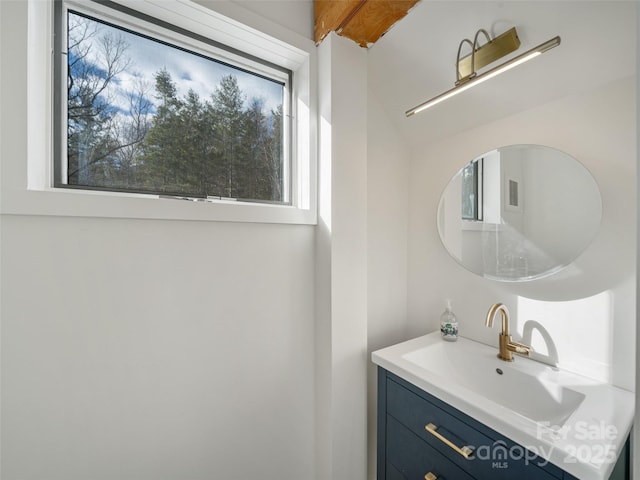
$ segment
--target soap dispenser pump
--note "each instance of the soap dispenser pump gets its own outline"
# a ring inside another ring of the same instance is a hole
[[[447,298],[446,303],[446,309],[442,314],[440,318],[440,329],[442,338],[447,341],[456,341],[458,338],[458,322],[456,317],[453,312],[452,307],[451,300]]]

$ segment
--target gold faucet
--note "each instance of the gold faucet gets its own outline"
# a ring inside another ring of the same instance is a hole
[[[499,352],[497,357],[505,361],[514,361],[513,353],[523,354],[521,355],[529,356],[531,352],[531,347],[517,342],[512,341],[511,335],[509,333],[509,313],[507,307],[501,303],[493,304],[487,313],[485,325],[491,328],[493,325],[494,318],[497,312],[501,312],[502,330],[499,336]]]

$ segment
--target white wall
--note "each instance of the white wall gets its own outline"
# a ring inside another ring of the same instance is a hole
[[[333,34],[328,43],[322,43],[331,49],[332,74],[331,109],[331,147],[332,151],[331,184],[332,209],[331,218],[332,283],[331,292],[332,331],[331,340],[332,364],[332,443],[332,479],[365,479],[367,455],[366,446],[367,424],[366,381],[367,359],[367,187],[366,179],[367,165],[367,139],[366,135],[367,91],[366,51],[351,41]]]
[[[320,176],[319,222],[316,239],[316,294],[317,316],[316,320],[317,448],[318,478],[337,480],[375,478],[376,404],[376,370],[369,359],[371,351],[404,338],[407,321],[407,256],[409,156],[400,136],[367,85],[369,80],[368,53],[349,40],[330,34],[319,47],[320,97]]]
[[[81,479],[270,478],[312,478],[314,386],[313,377],[313,227],[244,224],[176,222],[16,216],[2,216],[2,479]]]
[[[369,353],[378,349],[400,341],[406,337],[407,321],[407,273],[408,269],[407,242],[409,211],[409,153],[402,142],[400,134],[382,109],[377,98],[370,89],[367,106],[367,276],[367,345]],[[369,361],[368,376],[368,442],[369,479],[375,478],[377,409],[377,370],[375,365]]]
[[[313,17],[313,0],[231,0],[238,4],[273,22],[277,23],[307,38],[313,39],[314,18]],[[215,4],[216,0],[196,0],[200,3],[204,3]]]
[[[331,480],[375,478],[376,404],[376,370],[369,358],[372,351],[404,337],[406,328],[407,289],[407,253],[409,157],[400,137],[376,98],[367,87],[369,79],[367,52],[351,41],[331,33],[319,47],[320,97],[320,176],[319,222],[316,240],[317,316],[316,322],[317,368],[317,450],[318,478]]]
[[[515,330],[521,333],[525,320],[537,320],[551,333],[560,357],[560,364],[572,370],[609,381],[624,388],[634,389],[635,375],[627,360],[634,357],[635,305],[635,255],[636,163],[635,78],[629,78],[578,96],[565,98],[424,146],[412,154],[410,191],[408,337],[435,330],[446,298],[452,298],[460,321],[461,335],[496,346],[498,332],[484,327],[484,316],[490,305],[496,302],[506,303],[512,314]],[[591,171],[600,188],[603,201],[603,217],[600,232],[594,241],[572,266],[553,276],[535,281],[512,284],[486,280],[464,270],[447,254],[438,237],[435,218],[440,193],[451,177],[471,159],[500,146],[520,143],[548,145],[570,154]],[[439,114],[447,122],[446,109],[425,114]]]
[[[212,479],[311,479],[315,476],[315,378],[314,374],[315,254],[315,230],[314,226],[235,223],[1,215],[0,221],[1,388],[1,478],[5,480],[52,479]],[[2,111],[15,113],[18,127],[24,119],[25,98],[2,89]],[[2,161],[9,152],[26,150],[26,126],[14,136],[0,138]],[[4,63],[1,71],[24,77],[23,64]],[[12,39],[12,49],[26,49],[19,39]]]
[[[319,222],[317,235],[318,285],[317,349],[317,395],[323,401],[318,410],[318,479],[365,479],[367,462],[367,400],[366,396],[367,346],[367,131],[367,88],[366,51],[347,39],[332,34],[319,46],[320,96],[320,175]]]

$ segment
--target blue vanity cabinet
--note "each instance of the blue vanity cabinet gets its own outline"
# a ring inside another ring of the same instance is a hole
[[[378,384],[378,455],[377,462],[378,480],[569,480],[575,479],[559,468],[447,404],[384,369],[379,367]],[[629,478],[623,475],[610,478]]]

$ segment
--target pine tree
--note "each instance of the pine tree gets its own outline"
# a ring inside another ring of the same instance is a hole
[[[236,77],[231,74],[223,77],[211,100],[211,112],[216,119],[214,131],[214,153],[213,160],[215,175],[213,182],[214,191],[213,195],[235,198],[239,197],[238,181],[242,176],[242,165],[239,157],[242,141],[242,128],[244,116],[243,108],[244,96],[239,87]]]
[[[272,125],[270,138],[266,141],[267,156],[265,160],[268,166],[266,170],[263,174],[266,181],[270,183],[269,196],[265,198],[276,202],[283,202],[283,170],[284,166],[283,131],[283,107],[281,103],[276,109],[271,111]]]
[[[155,73],[155,98],[160,102],[154,115],[152,125],[145,139],[144,150],[144,165],[142,169],[144,173],[145,183],[149,190],[171,194],[181,194],[184,190],[180,185],[179,179],[181,166],[180,149],[181,134],[180,121],[180,113],[183,103],[178,99],[176,86],[167,70],[163,69]]]
[[[241,194],[244,198],[259,199],[265,199],[266,192],[264,183],[261,175],[264,169],[266,141],[268,137],[268,130],[267,119],[263,112],[263,103],[260,99],[254,98],[251,102],[245,114],[244,121],[242,145],[242,155],[243,177]]]
[[[179,182],[184,189],[193,192],[192,194],[204,197],[206,193],[206,172],[207,154],[209,150],[206,132],[205,106],[201,102],[199,97],[193,90],[189,90],[182,103],[179,113],[179,129],[176,133],[180,137],[176,139],[179,144],[180,168]]]

